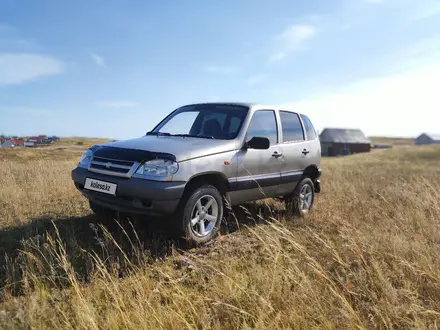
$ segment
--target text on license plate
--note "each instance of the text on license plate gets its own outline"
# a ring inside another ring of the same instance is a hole
[[[107,182],[88,178],[86,178],[85,185],[85,189],[96,191],[108,194],[115,195],[117,186],[117,184]]]

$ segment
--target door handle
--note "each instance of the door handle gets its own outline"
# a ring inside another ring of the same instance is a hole
[[[301,152],[305,155],[307,155],[310,151],[305,149]]]
[[[275,152],[272,154],[272,157],[277,158],[281,157],[283,155],[281,153]]]

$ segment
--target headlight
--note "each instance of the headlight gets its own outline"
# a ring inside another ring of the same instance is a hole
[[[178,164],[174,161],[163,159],[157,159],[149,161],[144,163],[140,166],[136,172],[136,174],[147,176],[164,177],[168,177],[176,173],[178,169]]]
[[[93,151],[91,150],[86,150],[88,151],[84,152],[80,159],[79,164],[81,166],[88,166],[91,160],[93,155]]]

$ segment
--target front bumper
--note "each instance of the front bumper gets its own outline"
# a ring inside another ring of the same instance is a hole
[[[77,189],[89,200],[105,208],[120,212],[150,215],[169,215],[175,212],[182,197],[185,187],[185,182],[164,182],[154,181],[136,178],[123,178],[105,175],[91,172],[83,168],[78,167],[72,171],[72,179]],[[116,196],[106,194],[84,189],[86,178],[95,179],[117,184]]]

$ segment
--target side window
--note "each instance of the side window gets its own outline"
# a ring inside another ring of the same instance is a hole
[[[275,112],[271,110],[260,110],[255,112],[251,120],[247,133],[247,140],[249,140],[253,137],[266,137],[270,140],[271,144],[278,144],[278,133]]]
[[[308,140],[312,140],[316,139],[317,135],[317,134],[310,120],[307,116],[303,115],[301,115],[301,117],[303,121],[307,135]]]
[[[280,111],[280,115],[283,135],[283,142],[304,141],[305,139],[303,130],[299,116],[296,113],[284,111]]]

